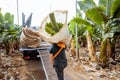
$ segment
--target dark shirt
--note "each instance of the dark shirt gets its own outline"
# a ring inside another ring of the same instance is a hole
[[[55,62],[55,64],[63,64],[61,63],[66,64],[67,64],[67,61],[65,53],[65,48],[62,49],[62,50],[57,56],[54,60]],[[57,44],[53,44],[51,50],[50,48],[50,52],[49,53],[54,55],[58,52],[61,47],[57,46]]]

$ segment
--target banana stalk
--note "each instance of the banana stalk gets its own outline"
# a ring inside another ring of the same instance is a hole
[[[59,30],[63,27],[63,23],[57,22],[56,21],[54,14],[55,13],[51,13],[49,14],[50,22],[46,23],[45,27],[45,31],[52,36],[58,32],[59,32]]]
[[[106,52],[107,44],[107,40],[105,40],[107,39],[103,40],[101,45],[100,52],[100,62],[105,63],[107,60],[107,53],[106,55],[107,51]]]
[[[56,31],[57,33],[59,30],[59,28],[55,18],[54,13],[50,13],[49,15],[50,19],[51,22],[54,27],[54,28]]]
[[[76,52],[75,51],[75,47],[74,38],[71,39],[70,49],[72,56],[73,56],[77,55],[75,54]]]
[[[91,61],[95,62],[96,60],[95,52],[91,38],[90,33],[88,31],[86,38],[87,36],[87,42],[88,46],[89,56],[90,57]]]
[[[112,52],[111,49],[112,51],[112,47],[109,37],[107,40],[107,59],[109,60],[111,56]]]
[[[109,60],[113,53],[112,52],[112,45],[110,41],[110,38],[108,38],[104,40],[101,45],[101,48],[100,53],[101,51],[100,56],[100,60],[102,63],[106,63],[108,60],[109,62]]]

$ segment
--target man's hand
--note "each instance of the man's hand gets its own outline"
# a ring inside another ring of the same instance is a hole
[[[54,59],[53,54],[49,54],[50,58],[50,62],[53,66],[55,64],[54,61]]]

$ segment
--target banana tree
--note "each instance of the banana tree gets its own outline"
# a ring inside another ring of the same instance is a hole
[[[83,44],[87,44],[88,43],[89,56],[91,60],[92,61],[96,61],[95,52],[95,48],[94,47],[95,41],[97,41],[100,37],[101,35],[96,27],[97,26],[90,23],[90,22],[84,19],[79,17],[77,17],[73,18],[70,22],[69,26],[69,30],[75,38],[75,26],[73,25],[77,24],[78,26],[77,25],[78,29],[78,37],[79,45],[77,46],[83,46],[79,43],[82,42]],[[86,36],[87,34],[87,38]]]
[[[96,7],[96,5],[94,1],[92,0],[85,0],[83,1],[78,1],[78,5],[81,5],[79,6],[81,10],[77,9],[77,17],[74,18],[70,21],[69,30],[73,35],[76,39],[75,32],[75,25],[76,23],[78,28],[76,29],[78,29],[77,33],[78,31],[78,42],[81,43],[82,41],[84,48],[85,46],[85,45],[87,42],[88,41],[88,43],[91,43],[89,46],[91,46],[88,48],[92,48],[88,50],[93,50],[91,51],[93,52],[89,51],[91,53],[89,55],[91,60],[93,61],[93,58],[94,60],[95,62],[95,57],[94,59],[93,57],[95,52],[93,46],[92,41],[89,42],[89,41],[87,39],[92,40],[90,38],[92,37],[90,35],[92,34],[93,36],[95,31],[96,31],[95,28],[93,28],[95,26],[89,22],[85,19],[83,17],[81,13],[86,11],[88,8],[92,8],[93,6]],[[86,40],[86,30],[87,32],[88,30],[88,34],[89,34],[87,38]],[[78,46],[83,46],[81,44]],[[95,29],[93,30],[91,29]]]
[[[87,26],[91,26],[91,29],[88,30],[91,36],[92,41],[96,41],[98,38],[102,41],[100,51],[99,61],[103,63],[106,63],[109,59],[112,54],[113,54],[111,50],[113,50],[114,46],[112,45],[114,44],[111,39],[113,39],[113,37],[116,32],[120,32],[119,23],[115,25],[119,20],[120,5],[120,1],[118,0],[114,0],[114,3],[113,0],[99,0],[99,4],[97,7],[93,2],[92,4],[93,0],[84,0],[82,1],[78,1],[78,3],[80,7],[85,14],[85,18],[81,18],[84,19],[81,21],[81,19],[78,21],[75,22],[79,22],[78,25],[80,22],[80,25],[85,25],[87,24],[86,23],[82,23],[82,21],[85,20],[91,24],[92,25],[88,25],[88,23]],[[71,28],[71,32],[75,33],[73,28],[73,32]],[[86,29],[85,31],[82,30],[83,28],[80,30],[84,32],[88,29]],[[79,4],[81,3],[85,4],[83,5]],[[73,24],[72,22],[71,24]]]
[[[102,38],[102,42],[100,51],[100,55],[99,59],[100,57],[100,62],[104,63],[108,63],[106,62],[109,61],[110,58],[113,53],[112,52],[113,49],[111,48],[115,48],[113,46],[113,42],[111,40],[113,39],[114,35],[116,32],[120,32],[120,24],[116,24],[115,26],[116,21],[120,18],[120,13],[119,15],[120,11],[120,1],[118,0],[114,0],[112,4],[113,5],[109,5],[108,3],[109,1],[107,0],[107,4],[106,6],[108,6],[108,5],[111,6],[109,10],[108,7],[106,9],[106,14],[103,13],[105,12],[99,9],[101,8],[93,8],[87,11],[86,14],[86,15],[91,21],[100,26],[102,37],[100,38]]]
[[[6,54],[8,54],[10,51],[11,47],[13,47],[13,46],[9,44],[14,44],[12,42],[16,40],[17,41],[18,41],[20,32],[21,32],[21,29],[19,25],[14,24],[14,16],[7,12],[4,16],[1,11],[0,14],[0,33],[1,31],[0,36],[0,44],[3,44],[4,45],[6,50]]]
[[[113,37],[115,32],[119,32],[120,31],[119,27],[119,23],[118,25],[114,25],[115,22],[116,24],[116,20],[117,22],[120,16],[120,9],[119,11],[120,7],[120,1],[118,0],[114,0],[114,3],[113,0],[100,0],[99,2],[99,6],[97,7],[90,8],[88,9],[84,9],[86,10],[85,14],[88,21],[94,24],[98,29],[97,28],[97,33],[100,33],[101,35],[102,45],[101,43],[100,57],[99,57],[101,62],[104,63],[106,63],[109,59],[112,53],[112,51],[111,51],[113,47],[111,46],[113,46],[111,40]],[[87,0],[83,0],[85,1]]]

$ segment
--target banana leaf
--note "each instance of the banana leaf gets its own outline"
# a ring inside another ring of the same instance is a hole
[[[91,24],[87,21],[79,17],[77,17],[72,20],[79,25],[84,24],[85,25],[89,25]]]
[[[3,22],[4,20],[4,18],[1,12],[0,15],[0,22]]]
[[[99,0],[98,6],[100,6],[104,8],[104,13],[106,13],[106,11],[109,12],[107,13],[109,17],[110,15],[110,10],[113,0]],[[108,8],[109,9],[106,8],[107,6]],[[107,3],[107,4],[106,5],[106,3]]]
[[[4,15],[4,19],[9,22],[7,23],[9,24],[13,24],[14,22],[14,15],[9,14],[11,13],[7,13]]]
[[[110,10],[112,18],[113,16],[113,18],[116,17],[114,18],[119,18],[120,16],[120,0],[114,0],[114,1]]]
[[[79,25],[77,26],[78,28],[78,37],[79,35],[80,34],[82,33],[83,35],[83,33],[86,29],[86,25],[89,26],[91,24],[89,22],[79,17],[74,17],[76,18],[73,18],[70,22],[68,30],[74,35],[75,35],[75,24]]]
[[[89,9],[95,7],[96,7],[96,5],[94,1],[95,0],[82,0],[84,1],[79,1],[77,2],[81,10],[85,12]]]
[[[77,10],[77,16],[80,17],[84,17],[84,14],[82,12],[78,7]]]
[[[89,9],[86,13],[86,16],[96,24],[100,24],[108,22],[107,21],[107,17],[101,12],[102,11],[96,8],[91,8],[93,9]]]
[[[72,20],[71,19],[68,29],[72,35],[75,35],[75,22]]]

